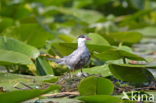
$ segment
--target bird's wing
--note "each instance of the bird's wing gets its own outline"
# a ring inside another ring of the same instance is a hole
[[[69,56],[65,56],[65,57],[59,59],[53,58],[49,58],[47,59],[55,62],[59,64],[68,64],[66,65],[70,64],[74,64],[72,63],[77,61],[74,61],[77,59],[78,61],[78,57],[80,56],[76,55],[77,54],[79,53],[77,49],[76,50],[72,52]]]
[[[83,51],[76,49],[78,50],[76,50],[68,56],[65,58],[65,62],[66,64],[74,66],[75,65],[81,60]]]
[[[48,60],[50,60],[59,64],[64,64],[64,58],[57,59],[55,58],[48,58]]]

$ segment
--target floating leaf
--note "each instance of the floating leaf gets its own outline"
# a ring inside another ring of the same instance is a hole
[[[41,90],[37,89],[27,90],[20,90],[4,93],[0,94],[0,99],[2,103],[19,103],[32,98],[36,97],[51,91],[54,90],[61,88],[57,85],[53,85],[49,87],[49,88]]]
[[[154,27],[147,27],[139,29],[133,30],[141,33],[146,37],[152,37],[150,38],[155,37],[156,37],[155,33],[156,35],[156,27],[152,26]]]
[[[11,91],[16,90],[18,89],[14,88],[14,84],[15,85],[20,88],[25,88],[25,86],[24,86],[19,82],[21,82],[25,83],[31,87],[37,88],[35,87],[39,85],[39,84],[43,84],[42,85],[46,84],[45,81],[51,81],[49,80],[53,81],[56,80],[57,77],[48,75],[46,76],[38,76],[24,75],[18,74],[8,73],[4,73],[0,72],[0,79],[1,77],[0,82],[0,86],[4,88],[6,91]]]
[[[77,43],[58,43],[56,44],[52,44],[52,49],[51,50],[56,52],[56,54],[63,54],[63,56],[69,55],[71,52],[77,48]],[[89,44],[87,45],[90,51],[91,52],[95,51],[96,52],[102,52],[113,47],[109,46],[103,45],[104,46],[100,45]]]
[[[106,77],[112,75],[109,69],[108,65],[104,65],[100,66],[96,66],[91,68],[84,68],[83,71],[84,72],[91,74],[95,74],[102,75],[104,77]],[[80,72],[80,70],[79,70],[75,73]]]
[[[146,68],[146,66],[137,65],[123,64],[109,64],[109,66],[110,70],[115,77],[121,80],[131,82],[139,83],[146,82],[150,82],[148,81],[153,80],[150,78],[153,78],[153,76]]]
[[[142,34],[138,32],[112,32],[114,33],[110,33],[109,35],[106,35],[114,40],[114,41],[128,43],[138,43],[142,38]]]
[[[100,14],[100,13],[93,10],[78,9],[72,8],[73,9],[69,8],[58,8],[59,11],[67,15],[72,15],[80,19],[81,20],[90,24],[94,23],[103,18],[102,14]]]
[[[109,46],[110,45],[108,41],[103,38],[103,37],[96,33],[89,33],[88,35],[91,39],[92,40],[88,41],[88,44],[103,45],[108,45]]]
[[[18,27],[12,27],[7,29],[9,30],[4,31],[1,35],[12,37],[22,41],[26,43],[34,46],[38,48],[40,48],[44,46],[47,40],[53,39],[54,35],[48,32],[45,32],[47,31],[43,29],[40,25],[31,23],[32,24],[22,24]]]
[[[9,18],[0,18],[0,32],[1,32],[7,28],[8,27],[12,26],[14,22],[13,19]]]
[[[32,63],[31,59],[27,56],[21,53],[12,51],[4,50],[0,49],[0,55],[1,53],[0,60],[0,65],[4,65],[17,64],[24,64],[22,65],[32,64]]]
[[[91,77],[89,77],[82,80],[79,85],[78,89],[80,93],[80,95],[85,95],[83,96],[88,95],[108,95],[113,93],[114,87],[113,83],[109,80],[101,77],[97,77],[93,76]]]
[[[18,52],[26,55],[31,58],[35,58],[34,59],[39,56],[39,52],[36,48],[26,44],[22,42],[11,38],[5,37],[0,37],[0,49],[4,49],[5,50]]]
[[[112,48],[110,49],[103,51],[105,52],[99,53],[94,53],[95,56],[100,59],[105,61],[108,60],[115,60],[125,58],[131,59],[132,60],[145,61],[145,59],[144,58],[137,55],[133,53],[129,52],[126,50],[116,48]]]
[[[115,97],[107,95],[94,95],[92,96],[82,96],[78,97],[78,99],[84,101],[86,103],[121,103],[121,99],[119,97]]]
[[[145,0],[129,0],[130,4],[135,8],[140,9],[144,9],[145,4]]]
[[[59,38],[64,41],[69,43],[74,41],[75,40],[76,40],[73,36],[69,35],[65,35],[61,34],[63,35],[59,35]]]
[[[88,44],[87,47],[89,48],[90,52],[94,53],[94,57],[95,56],[102,60],[115,60],[123,58],[126,58],[134,60],[145,61],[145,59],[144,58],[130,52],[127,52],[130,50],[125,50],[125,48],[123,49],[124,48],[120,48],[122,49],[111,46],[107,46],[103,45],[105,46],[90,44]],[[57,45],[54,44],[52,47],[53,47],[53,50],[57,53],[55,54],[60,54],[64,56],[68,55],[77,48],[77,43],[57,43]]]
[[[36,60],[36,63],[35,63],[39,74],[42,75],[49,75],[47,74],[51,75],[54,74],[52,67],[50,65],[46,59],[47,58],[42,57],[38,57]]]

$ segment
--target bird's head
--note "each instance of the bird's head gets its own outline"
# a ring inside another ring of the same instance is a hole
[[[85,42],[87,40],[92,40],[86,35],[80,35],[78,38],[78,42]]]

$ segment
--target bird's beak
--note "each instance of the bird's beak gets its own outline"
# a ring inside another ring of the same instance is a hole
[[[92,40],[92,39],[87,37],[86,40]]]

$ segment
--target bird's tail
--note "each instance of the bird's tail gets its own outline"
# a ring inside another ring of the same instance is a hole
[[[52,58],[48,58],[48,60],[55,62],[59,64],[60,64],[64,61],[60,58],[61,59]]]

